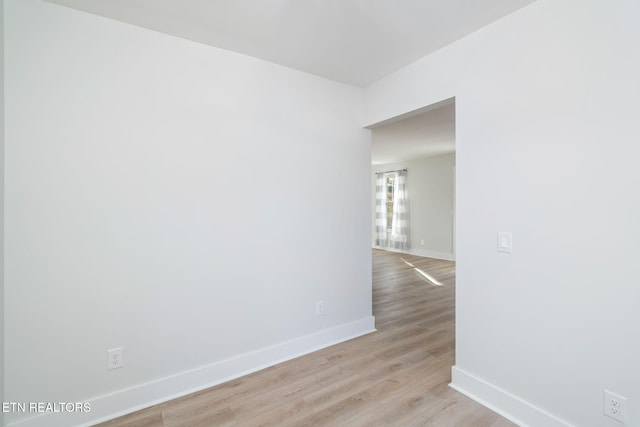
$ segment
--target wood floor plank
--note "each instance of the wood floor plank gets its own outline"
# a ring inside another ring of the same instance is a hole
[[[357,338],[187,396],[98,425],[102,427],[177,427],[338,426],[369,427],[373,426],[502,427],[514,427],[512,423],[447,386],[451,380],[451,368],[455,362],[455,263],[384,251],[373,250],[373,313],[376,319],[377,332]],[[428,280],[415,269],[423,271],[434,279]],[[431,281],[437,281],[444,286],[437,286]]]
[[[164,427],[162,408],[159,405],[139,411],[132,414],[100,424],[101,427]]]

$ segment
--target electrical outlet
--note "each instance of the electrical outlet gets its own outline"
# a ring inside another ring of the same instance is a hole
[[[626,398],[618,395],[607,390],[603,390],[603,410],[604,414],[610,417],[623,423],[625,423],[626,419]]]
[[[420,241],[420,245],[424,245],[424,241],[425,243],[424,239],[421,239]]]
[[[116,348],[107,350],[107,370],[111,370],[123,367],[123,347]]]
[[[321,300],[320,300],[316,302],[316,317],[320,317],[324,315],[324,302]]]

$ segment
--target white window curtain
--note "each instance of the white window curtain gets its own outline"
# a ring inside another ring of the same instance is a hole
[[[387,196],[387,190],[385,180],[385,173],[376,173],[376,187],[375,191],[376,193],[375,240],[375,245],[384,247],[388,245],[387,228],[387,206],[386,202]]]
[[[391,234],[389,240],[389,244],[392,248],[404,250],[409,249],[409,233],[408,202],[406,186],[406,182],[407,170],[395,171],[394,183],[393,206]]]

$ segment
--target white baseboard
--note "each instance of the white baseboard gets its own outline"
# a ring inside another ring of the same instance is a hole
[[[572,427],[572,425],[562,420],[538,407],[484,380],[473,375],[456,366],[452,366],[452,380],[450,387],[506,418],[521,427]]]
[[[157,404],[220,384],[225,382],[277,364],[375,331],[375,318],[371,316],[345,324],[249,353],[150,382],[142,384],[110,394],[87,400],[91,407],[90,412],[78,413],[47,413],[13,422],[6,426],[11,427],[52,427],[89,426]]]
[[[417,248],[407,250],[408,253],[413,255],[432,258],[450,261],[456,260],[454,254]]]
[[[413,248],[406,250],[400,250],[387,247],[382,247],[374,245],[372,247],[376,249],[384,250],[392,252],[403,253],[411,255],[419,256],[450,261],[455,261],[455,257],[454,254],[450,253],[441,252],[424,249],[417,248]]]

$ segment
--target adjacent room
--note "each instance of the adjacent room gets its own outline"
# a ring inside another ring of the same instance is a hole
[[[455,101],[451,99],[412,112],[372,129],[372,247],[380,249],[394,250],[415,255],[447,260],[455,260]],[[397,191],[400,179],[403,183],[402,191]]]

